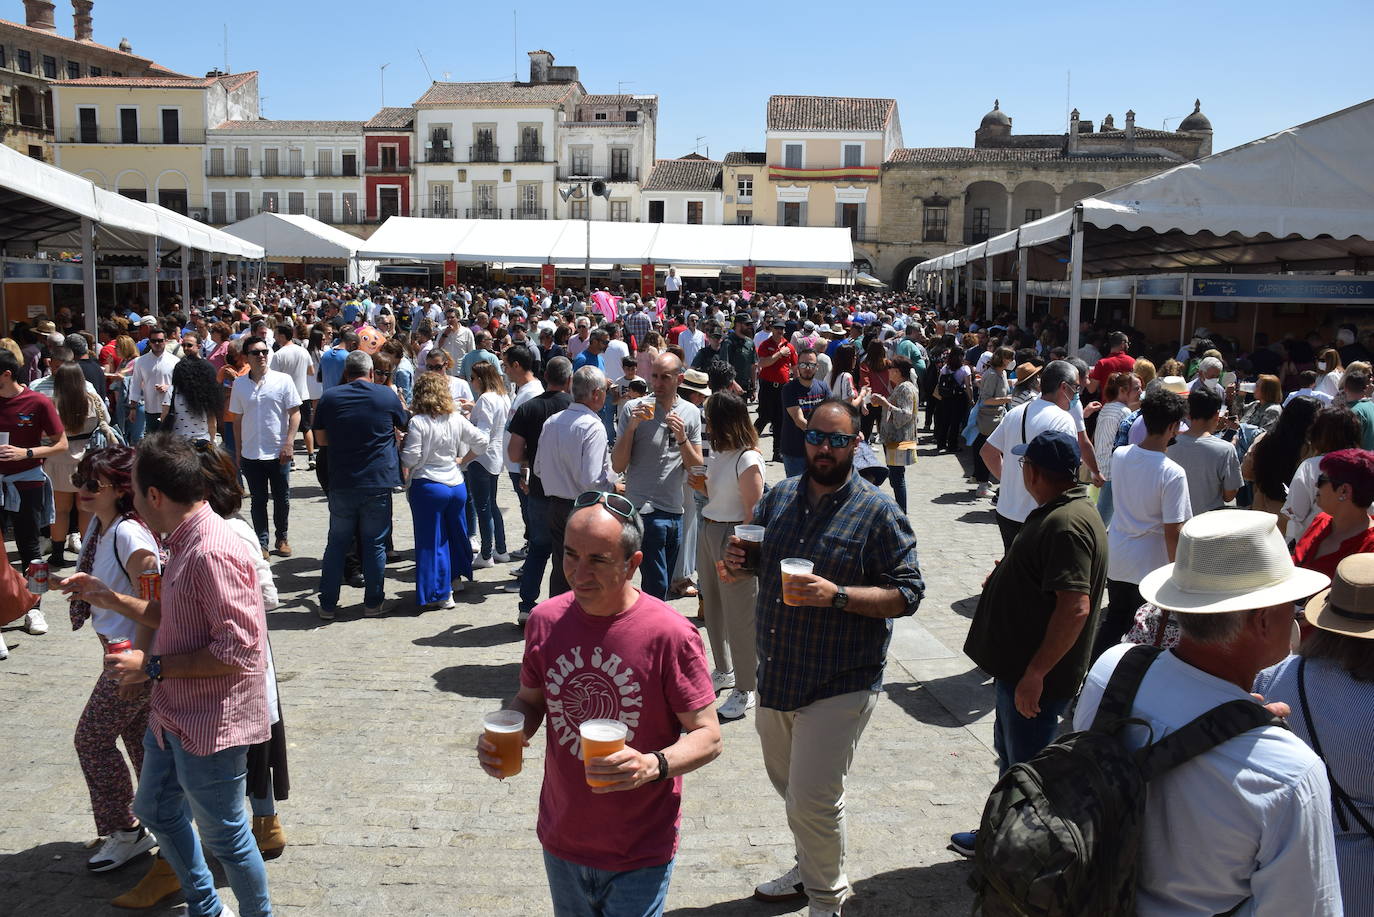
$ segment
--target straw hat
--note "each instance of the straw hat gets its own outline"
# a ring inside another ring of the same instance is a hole
[[[1307,598],[1330,584],[1330,578],[1318,572],[1295,567],[1272,514],[1245,510],[1218,510],[1197,515],[1182,526],[1175,563],[1158,568],[1145,576],[1138,587],[1143,599],[1159,607],[1181,613],[1208,614],[1255,610]]]
[[[1157,381],[1160,387],[1167,391],[1175,394],[1184,395],[1188,394],[1189,388],[1188,383],[1183,377],[1177,376],[1160,377]]]
[[[683,380],[679,384],[679,388],[699,394],[708,396],[712,394],[709,384],[709,378],[708,374],[699,370],[690,369],[685,372]]]
[[[1339,562],[1331,587],[1317,594],[1304,607],[1304,616],[1308,622],[1318,628],[1346,636],[1369,639],[1374,638],[1374,554],[1353,554]]]

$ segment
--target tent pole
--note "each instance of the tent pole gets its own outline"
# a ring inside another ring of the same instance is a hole
[[[1028,266],[1027,261],[1029,249],[1020,249],[1018,253],[1017,306],[1017,326],[1023,330],[1028,326],[1027,290]]]
[[[1081,303],[1083,263],[1083,229],[1081,208],[1075,208],[1071,245],[1070,268],[1070,291],[1068,325],[1068,352],[1070,356],[1076,355],[1080,345]]]
[[[966,317],[971,319],[974,314],[974,276],[972,262],[965,264],[966,275],[965,280],[965,313]]]
[[[1130,302],[1129,324],[1133,329],[1135,326],[1136,318],[1137,298],[1138,278],[1133,278]]]
[[[1189,339],[1187,333],[1187,316],[1189,301],[1189,290],[1190,284],[1188,274],[1185,272],[1182,291],[1182,304],[1180,318],[1180,333],[1179,344],[1181,349]]]
[[[586,247],[585,276],[586,292],[589,304],[592,290],[591,273],[591,235],[590,202],[589,200],[586,224]]]
[[[958,268],[951,268],[952,279],[951,290],[952,294],[951,301],[948,305],[951,310],[957,308],[959,301],[960,292],[959,288],[960,272]]]
[[[147,252],[148,268],[149,275],[147,281],[148,287],[148,315],[159,316],[158,301],[158,238],[151,234],[148,238]]]
[[[1252,352],[1255,348],[1257,339],[1258,329],[1258,322],[1259,318],[1258,314],[1260,306],[1260,303],[1254,303],[1254,316],[1252,326],[1252,339],[1250,348]]]
[[[985,319],[991,321],[993,314],[993,273],[991,257],[985,256],[984,261],[986,286],[985,307]]]
[[[98,327],[98,318],[95,261],[94,224],[90,218],[82,217],[81,222],[82,263],[84,313],[84,328],[94,334]]]
[[[180,282],[182,298],[182,311],[190,310],[191,300],[190,293],[191,289],[190,284],[191,280],[190,261],[194,253],[191,248],[183,246],[182,253],[180,276]]]

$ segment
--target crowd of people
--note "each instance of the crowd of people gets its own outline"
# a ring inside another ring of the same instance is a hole
[[[807,902],[814,917],[839,914],[853,891],[846,871],[845,778],[878,699],[894,619],[916,613],[925,590],[915,545],[923,509],[907,498],[920,450],[960,464],[974,501],[989,501],[1005,554],[983,584],[964,650],[993,680],[999,772],[1030,764],[1067,727],[1090,728],[1116,667],[1137,643],[1168,649],[1142,677],[1129,714],[1151,729],[1122,739],[1140,747],[1251,691],[1302,711],[1291,732],[1269,724],[1219,741],[1159,778],[1146,803],[1139,914],[1374,912],[1374,795],[1365,752],[1373,723],[1361,710],[1374,680],[1374,404],[1369,353],[1353,327],[1244,348],[1207,332],[1153,348],[1135,329],[1083,327],[1085,346],[1068,354],[1062,320],[970,322],[905,292],[834,297],[675,290],[663,298],[458,285],[423,290],[272,280],[253,290],[172,306],[160,317],[113,309],[91,335],[61,313],[0,340],[0,478],[20,570],[47,568],[70,602],[73,629],[92,622],[103,665],[75,735],[101,844],[88,868],[110,871],[158,846],[152,870],[115,904],[143,908],[182,890],[194,915],[228,914],[206,869],[202,842],[224,866],[243,915],[271,914],[264,861],[287,846],[275,805],[290,789],[266,613],[277,604],[271,558],[291,557],[292,472],[315,473],[330,514],[313,610],[324,623],[341,616],[344,584],[363,588],[362,616],[387,615],[396,495],[405,492],[414,536],[414,607],[443,611],[480,569],[505,565],[526,642],[510,709],[523,717],[525,742],[544,726],[548,745],[537,826],[556,914],[661,914],[676,857],[682,778],[721,753],[720,721],[754,716],[768,778],[785,804],[797,865],[754,889],[759,900]],[[579,726],[608,718],[626,725],[623,749],[583,759]],[[493,777],[507,774],[500,751],[483,736],[476,757]],[[667,601],[694,597],[706,639]],[[975,856],[979,831],[953,835],[951,849]],[[29,634],[47,632],[42,605],[24,615]],[[588,820],[617,826],[589,847]],[[162,575],[161,595],[147,593],[146,574]],[[506,486],[519,515],[500,509]]]

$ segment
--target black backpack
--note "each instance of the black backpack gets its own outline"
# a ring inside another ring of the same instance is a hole
[[[1069,917],[1134,914],[1147,783],[1155,777],[1253,728],[1285,724],[1258,703],[1240,699],[1221,704],[1159,741],[1131,752],[1117,735],[1125,726],[1146,724],[1130,717],[1136,691],[1160,649],[1137,645],[1126,652],[1112,674],[1090,729],[1063,736],[1029,761],[1015,765],[995,784],[984,810],[976,841],[975,871],[968,882],[977,894],[974,913],[987,917]]]
[[[955,371],[939,373],[937,385],[937,391],[941,399],[955,399],[961,396],[965,391],[965,387],[958,379]]]

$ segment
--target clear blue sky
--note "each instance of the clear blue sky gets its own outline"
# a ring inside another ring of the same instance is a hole
[[[762,149],[766,97],[775,93],[896,97],[906,146],[969,146],[980,118],[999,97],[1018,134],[1065,130],[1066,72],[1072,71],[1071,104],[1095,123],[1133,107],[1140,127],[1174,126],[1199,96],[1215,128],[1214,150],[1221,150],[1374,97],[1369,71],[1374,23],[1367,0],[1087,2],[1033,3],[829,3],[613,4],[525,3],[518,7],[518,37],[513,33],[512,6],[434,0],[301,2],[256,0],[174,7],[161,2],[96,0],[94,15],[96,39],[111,46],[127,35],[135,51],[180,72],[199,74],[224,63],[223,26],[227,20],[231,70],[259,69],[266,117],[286,119],[368,119],[381,104],[381,64],[388,105],[407,105],[419,97],[433,79],[467,80],[528,79],[527,50],[553,51],[558,64],[576,65],[589,92],[657,93],[661,101],[657,156],[681,156],[698,147],[718,159],[731,150]],[[59,30],[71,34],[70,4],[57,0]],[[4,0],[3,17],[23,21],[20,0]]]

